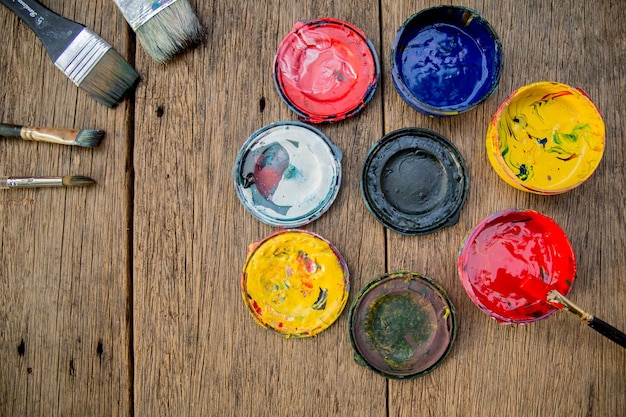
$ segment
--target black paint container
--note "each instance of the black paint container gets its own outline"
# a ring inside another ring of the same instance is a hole
[[[386,227],[396,232],[408,235],[422,235],[432,233],[457,223],[468,192],[469,180],[465,163],[460,153],[447,139],[435,132],[420,128],[405,128],[391,132],[380,139],[369,151],[364,164],[361,181],[361,190],[365,204],[374,217]]]

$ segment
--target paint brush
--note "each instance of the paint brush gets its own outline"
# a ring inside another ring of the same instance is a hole
[[[604,336],[623,347],[626,348],[626,334],[609,324],[585,311],[573,303],[563,295],[541,280],[533,277],[527,277],[520,285],[520,289],[529,295],[538,299],[544,301],[557,308],[567,311],[579,319],[584,323]]]
[[[201,38],[203,31],[202,27],[187,0],[114,0],[126,20],[136,34],[145,51],[158,63],[163,63],[197,43]]]
[[[57,187],[69,187],[88,186],[96,183],[94,180],[85,176],[59,176],[55,177],[51,176],[49,177],[6,177],[0,178],[0,189],[23,188]]]
[[[122,97],[125,93],[135,85],[139,78],[138,73],[117,51],[89,29],[82,25],[57,14],[46,8],[34,0],[0,0],[7,7],[19,17],[30,27],[40,40],[55,65],[73,82],[97,101],[109,107],[113,107]]]
[[[0,137],[11,138],[19,138],[29,141],[39,141],[66,145],[92,148],[99,145],[104,136],[104,131],[101,130],[87,129],[80,130],[57,128],[27,127],[18,125],[0,123]]]

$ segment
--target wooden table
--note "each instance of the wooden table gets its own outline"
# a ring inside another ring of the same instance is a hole
[[[5,8],[0,6],[0,74],[3,83],[0,121],[30,125],[105,129],[103,145],[93,150],[11,140],[0,141],[1,175],[89,175],[99,182],[94,188],[15,190],[0,193],[0,246],[0,415],[5,416],[158,416],[206,415],[227,416],[621,416],[626,415],[626,351],[562,312],[529,326],[501,326],[478,310],[464,292],[456,272],[457,251],[465,234],[481,219],[498,210],[516,207],[535,209],[555,219],[568,234],[578,257],[578,276],[570,299],[623,330],[626,326],[625,140],[626,132],[626,18],[623,1],[459,1],[486,16],[502,38],[505,64],[499,90],[479,108],[453,118],[427,118],[404,104],[392,85],[388,58],[395,33],[408,16],[436,1],[301,1],[190,2],[207,31],[203,44],[165,65],[156,65],[143,51],[112,1],[91,2],[48,0],[46,6],[92,28],[134,64],[143,78],[133,95],[111,110],[95,102],[53,66],[34,34]],[[271,122],[297,119],[278,96],[272,80],[272,61],[278,44],[296,21],[328,16],[345,20],[363,29],[379,52],[382,73],[379,88],[369,105],[355,118],[318,127],[343,150],[343,181],[338,198],[327,213],[305,228],[333,241],[347,261],[351,276],[350,303],[359,289],[383,272],[407,268],[434,278],[446,289],[458,311],[459,331],[454,348],[441,367],[423,378],[409,381],[389,381],[354,363],[348,335],[347,308],[333,326],[311,339],[285,339],[256,325],[243,302],[238,284],[248,245],[275,231],[247,213],[235,194],[232,169],[239,147],[253,131]],[[589,181],[567,194],[547,197],[517,191],[499,179],[488,163],[483,141],[489,119],[506,96],[520,85],[545,79],[582,87],[600,107],[606,122],[606,152],[600,167]],[[471,179],[469,196],[457,225],[427,236],[409,237],[385,230],[366,210],[358,185],[367,149],[385,133],[408,126],[426,127],[447,136],[465,156]]]

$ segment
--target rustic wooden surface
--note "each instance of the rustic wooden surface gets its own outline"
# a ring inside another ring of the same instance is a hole
[[[563,313],[529,326],[500,326],[479,311],[466,296],[456,274],[456,255],[465,233],[482,218],[498,210],[515,207],[536,209],[555,219],[569,235],[578,257],[578,278],[571,295],[573,301],[620,328],[626,329],[626,239],[624,157],[626,150],[626,19],[623,1],[458,1],[481,12],[494,25],[502,40],[505,64],[499,91],[482,106],[464,115],[443,119],[426,118],[411,109],[396,95],[390,78],[388,56],[396,30],[408,16],[436,1],[342,1],[190,2],[207,30],[203,44],[165,65],[155,65],[140,47],[112,1],[87,2],[48,0],[46,6],[92,28],[133,63],[143,77],[135,93],[113,110],[92,101],[53,66],[34,34],[5,8],[0,6],[0,75],[2,82],[0,121],[30,125],[103,129],[108,133],[100,147],[92,150],[13,140],[0,140],[0,175],[89,175],[99,182],[89,189],[10,190],[0,193],[0,416],[205,416],[445,416],[626,416],[626,351]],[[381,60],[381,83],[372,101],[357,118],[319,127],[343,150],[343,184],[337,200],[322,218],[305,227],[331,240],[346,258],[351,274],[350,302],[361,287],[387,270],[410,269],[440,281],[457,307],[460,329],[455,346],[443,365],[430,375],[414,381],[389,381],[359,366],[352,360],[346,310],[334,325],[313,339],[286,340],[255,325],[240,296],[239,280],[248,245],[275,230],[250,217],[238,200],[233,188],[232,167],[241,144],[253,131],[271,122],[296,118],[277,95],[270,72],[275,48],[296,20],[326,16],[346,20],[362,28],[373,41]],[[539,197],[515,190],[499,179],[487,162],[484,140],[487,124],[500,102],[516,87],[538,80],[560,81],[585,89],[606,117],[607,143],[605,156],[595,175],[581,187],[561,196]],[[385,230],[366,210],[359,192],[360,171],[368,148],[386,132],[409,125],[430,128],[448,137],[466,158],[471,178],[470,194],[457,226],[427,236],[407,237]]]

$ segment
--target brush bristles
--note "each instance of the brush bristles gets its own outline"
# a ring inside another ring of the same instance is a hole
[[[77,135],[75,142],[75,145],[79,146],[84,147],[92,148],[98,146],[102,140],[104,136],[104,131],[100,130],[81,130]]]
[[[86,91],[89,95],[97,101],[109,107],[115,106],[129,89],[133,88],[136,83],[139,79],[139,75],[133,67],[114,49],[110,48],[101,59],[80,84],[79,87]]]
[[[151,18],[136,30],[136,34],[142,46],[151,57],[158,63],[163,63],[171,58],[175,55],[180,53],[199,42],[203,33],[202,27],[187,0],[177,0],[172,4],[160,11]]]
[[[88,177],[84,176],[64,176],[62,180],[64,186],[69,187],[82,186],[86,186],[90,185],[95,184],[94,180]]]

